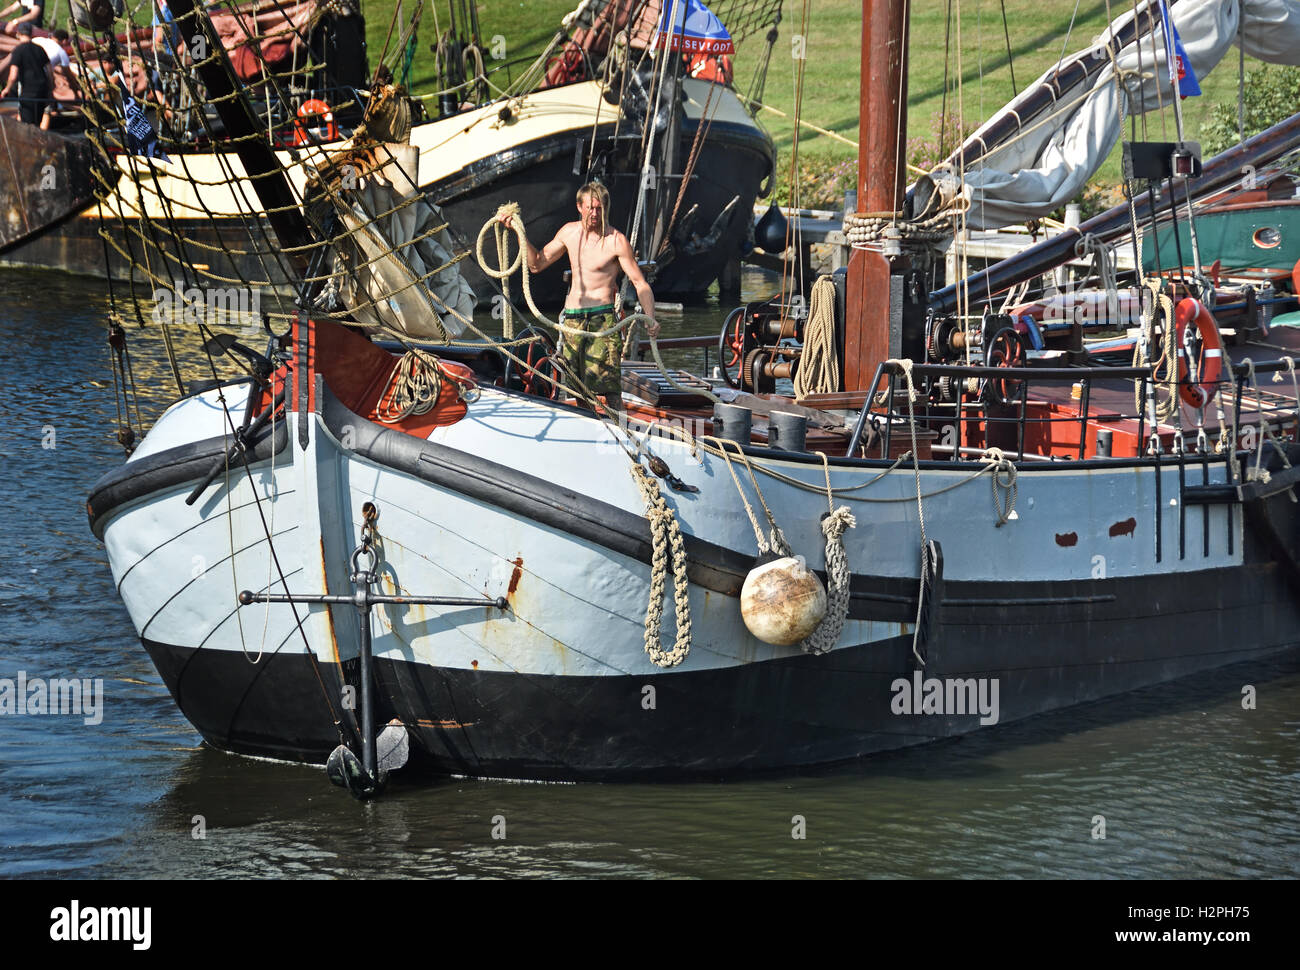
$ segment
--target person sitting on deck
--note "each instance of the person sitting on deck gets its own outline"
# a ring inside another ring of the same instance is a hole
[[[23,23],[29,23],[35,28],[43,27],[44,0],[15,0],[9,6],[0,11],[0,17],[5,17],[20,9],[25,10],[21,15],[6,23],[4,27],[4,32],[12,36],[17,34],[19,25]]]
[[[25,21],[17,26],[17,32],[22,41],[11,53],[9,75],[0,97],[9,97],[15,86],[19,86],[20,99],[19,112],[21,121],[38,125],[43,130],[49,130],[51,103],[54,86],[53,75],[49,59],[41,47],[32,42],[32,25]]]
[[[572,272],[570,289],[566,299],[564,318],[568,325],[594,334],[617,325],[614,304],[620,266],[635,289],[643,312],[654,318],[654,297],[625,235],[607,224],[608,190],[597,181],[583,185],[575,195],[580,220],[565,224],[540,252],[525,238],[529,271],[535,274],[554,264],[564,253],[568,255]],[[623,342],[621,331],[602,337],[562,336],[561,356],[568,372],[579,378],[594,394],[603,394],[610,408],[622,408],[621,365]],[[647,327],[652,337],[658,337],[659,325],[656,321]],[[512,224],[512,216],[503,214],[499,220],[509,228]]]

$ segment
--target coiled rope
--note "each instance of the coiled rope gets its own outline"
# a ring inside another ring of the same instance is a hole
[[[1150,292],[1151,301],[1143,301],[1141,332],[1134,348],[1133,367],[1152,367],[1152,407],[1156,423],[1166,423],[1178,410],[1175,309],[1172,299],[1162,290],[1163,280],[1157,278],[1144,280],[1142,285]],[[1156,343],[1155,322],[1158,315],[1164,317],[1160,355],[1151,361],[1151,348]],[[1134,390],[1135,410],[1140,412],[1142,408],[1142,381],[1137,381]],[[1158,379],[1155,374],[1163,364],[1165,371],[1165,380]],[[1158,393],[1162,384],[1169,396],[1162,402]]]
[[[650,525],[652,540],[651,585],[644,625],[644,649],[652,663],[661,668],[678,666],[689,654],[692,632],[686,554],[678,520],[662,495],[657,481],[638,463],[632,463],[629,468],[646,505],[646,517]],[[672,561],[676,638],[672,650],[661,649],[661,629],[670,551]]]
[[[495,215],[485,222],[479,234],[476,245],[476,257],[483,272],[490,277],[505,281],[517,271],[521,271],[526,304],[538,322],[570,335],[594,338],[606,337],[626,328],[637,319],[653,319],[644,314],[634,314],[598,332],[573,327],[563,323],[563,317],[553,322],[537,307],[532,297],[530,281],[531,275],[525,256],[528,246],[525,228],[518,203],[508,202],[499,207]],[[487,265],[483,247],[487,232],[495,227],[500,259],[498,266],[494,268]],[[518,239],[519,248],[514,260],[504,267],[505,242],[511,229]],[[508,229],[500,220],[504,217],[511,217],[511,224]]]
[[[396,424],[409,417],[428,413],[437,405],[444,377],[456,383],[461,397],[465,400],[478,389],[442,370],[438,357],[412,346],[397,362],[386,386],[375,405],[376,419],[383,424]]]
[[[630,316],[598,332],[573,327],[564,323],[562,317],[552,322],[537,306],[531,292],[531,275],[526,257],[528,242],[519,204],[514,202],[508,202],[499,207],[495,215],[484,223],[476,242],[476,259],[485,274],[508,285],[508,279],[517,271],[521,271],[523,292],[527,306],[537,322],[569,335],[586,338],[604,338],[625,329],[638,319],[650,319],[640,314]],[[495,230],[499,259],[498,267],[487,266],[484,250],[484,240],[490,228]],[[519,247],[514,260],[504,267],[507,235],[510,230],[516,235]],[[512,220],[508,229],[501,220],[507,216]]]
[[[504,281],[503,285],[508,286],[508,280],[516,271],[522,269],[523,289],[526,305],[539,321],[551,323],[536,305],[531,294],[530,279],[526,256],[528,245],[518,203],[509,202],[500,206],[494,216],[484,223],[477,238],[475,251],[477,262],[484,273],[492,278]],[[488,266],[484,252],[484,240],[489,230],[494,230],[500,262],[496,268]],[[507,235],[512,228],[517,238],[519,246],[515,258],[508,266],[504,265]],[[509,216],[512,221],[510,227],[505,226],[501,220]]]
[[[821,276],[815,282],[810,295],[809,317],[805,326],[803,349],[794,383],[796,401],[815,393],[830,393],[838,389],[840,378],[839,364],[835,346],[834,297],[834,284],[829,276]]]

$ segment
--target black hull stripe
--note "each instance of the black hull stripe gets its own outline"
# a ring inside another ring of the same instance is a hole
[[[211,468],[214,462],[228,451],[232,440],[227,436],[217,436],[200,441],[178,446],[118,467],[100,478],[92,487],[87,503],[87,514],[92,532],[102,540],[105,519],[125,504],[188,482],[200,480]],[[246,454],[250,464],[269,459],[283,451],[288,441],[284,421],[276,421],[273,442],[270,428],[263,429]],[[230,467],[232,472],[244,473],[242,464]]]

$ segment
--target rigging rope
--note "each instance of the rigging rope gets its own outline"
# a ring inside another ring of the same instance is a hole
[[[925,666],[926,662],[919,650],[922,618],[930,569],[930,547],[925,526],[914,409],[914,400],[917,394],[912,377],[913,362],[909,359],[891,359],[885,363],[901,368],[907,387],[907,398],[909,425],[912,447],[911,451],[920,537],[920,564],[917,611],[915,620],[912,649],[914,655],[920,666]]]

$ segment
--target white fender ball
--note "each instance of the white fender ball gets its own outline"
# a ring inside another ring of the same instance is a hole
[[[802,556],[782,558],[756,567],[747,575],[741,591],[741,610],[745,624],[753,635],[764,642],[784,646],[796,644],[812,633],[824,617],[827,606],[827,596],[821,581],[806,565]]]

